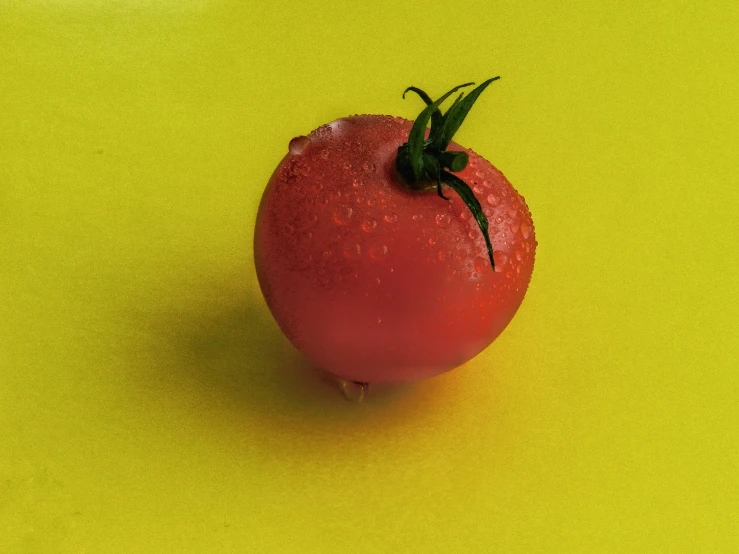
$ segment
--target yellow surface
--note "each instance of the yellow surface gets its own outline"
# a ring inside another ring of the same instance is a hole
[[[234,0],[5,0],[0,9],[0,552],[735,552],[739,542],[738,333],[739,152],[739,10],[736,2],[346,2],[238,2]],[[416,84],[436,96],[453,84],[503,75],[483,96],[457,137],[501,168],[530,203],[540,243],[532,286],[522,308],[503,336],[473,361],[446,376],[398,389],[374,391],[362,405],[347,404],[336,390],[308,375],[266,311],[257,286],[250,249],[257,202],[289,139],[335,118],[359,112],[415,116],[420,100],[400,98],[403,87]]]

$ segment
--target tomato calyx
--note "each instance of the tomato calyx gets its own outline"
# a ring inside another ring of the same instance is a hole
[[[428,190],[436,187],[438,195],[446,200],[441,183],[448,185],[460,196],[472,213],[485,239],[491,265],[495,267],[493,252],[488,230],[488,222],[480,203],[467,183],[453,174],[462,170],[468,165],[468,155],[464,152],[447,150],[450,142],[479,96],[488,85],[501,77],[494,77],[483,82],[465,97],[464,93],[460,93],[446,113],[442,114],[439,107],[445,100],[459,89],[473,85],[475,83],[466,83],[453,88],[434,102],[423,90],[416,87],[408,87],[403,94],[403,99],[408,91],[416,93],[427,105],[414,122],[408,137],[408,141],[399,147],[396,162],[396,168],[411,190]],[[423,138],[430,120],[431,126],[428,139]]]

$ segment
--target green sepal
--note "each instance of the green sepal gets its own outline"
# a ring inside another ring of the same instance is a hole
[[[434,129],[437,132],[441,130],[442,124],[442,113],[438,108],[431,113],[431,135],[428,140],[434,140]],[[433,104],[433,101],[426,92],[419,88],[410,86],[403,93],[402,98],[405,99],[406,93],[410,91],[415,93],[429,106]]]
[[[487,80],[480,85],[462,99],[461,95],[448,111],[444,115],[441,122],[443,127],[438,133],[434,133],[434,140],[432,140],[431,147],[439,151],[443,151],[447,148],[453,137],[461,125],[479,96],[491,83],[500,78],[499,76]]]
[[[469,186],[462,180],[446,171],[441,171],[440,176],[441,181],[449,185],[460,196],[472,213],[482,233],[485,240],[490,261],[493,269],[495,268],[492,245],[489,237],[488,224],[487,218],[483,212],[482,207]]]
[[[436,184],[437,194],[442,198],[446,200],[450,199],[443,194],[441,176],[442,167],[438,158],[430,154],[423,153],[424,161],[424,169],[427,174],[429,180],[433,180]]]
[[[424,109],[415,121],[410,132],[407,144],[408,144],[409,154],[413,175],[416,181],[421,181],[424,177],[423,157],[422,157],[425,139],[425,131],[428,123],[431,116],[449,96],[461,88],[471,85],[475,83],[467,83],[455,87]]]

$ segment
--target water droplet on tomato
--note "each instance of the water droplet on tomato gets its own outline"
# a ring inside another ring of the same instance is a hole
[[[324,259],[327,259],[331,257],[333,253],[331,250],[326,250],[322,252]]]
[[[419,214],[415,214],[412,216],[412,220],[417,221],[421,219],[421,216]]]
[[[368,198],[366,203],[368,207],[373,207],[376,203],[375,199],[371,197],[369,198]]]
[[[292,139],[289,144],[289,152],[294,155],[301,155],[305,149],[310,143],[310,138],[306,136],[299,136]]]
[[[451,223],[451,217],[446,213],[437,214],[435,219],[436,223],[440,228],[444,229],[449,227]]]
[[[481,257],[476,257],[474,267],[476,272],[483,274],[488,271],[490,267],[490,263],[488,259]]]
[[[329,157],[329,151],[325,149],[320,152],[320,157],[325,160],[327,160]]]
[[[382,319],[380,318],[379,319],[378,317],[377,322],[379,325],[382,321]]]
[[[451,253],[449,251],[445,250],[439,250],[437,254],[437,256],[440,261],[444,261],[448,259],[449,258]]]
[[[318,221],[318,215],[314,214],[310,214],[308,217],[308,222],[309,226],[311,226],[315,225]]]
[[[492,216],[495,212],[494,208],[486,207],[483,209],[483,213],[488,217],[492,217]]]
[[[371,172],[375,170],[376,166],[371,162],[367,161],[365,161],[362,165],[363,170],[367,172]]]
[[[350,260],[354,260],[358,259],[361,255],[362,251],[361,245],[357,243],[353,244],[347,245],[343,248],[343,253],[344,257]]]
[[[477,237],[477,232],[474,230],[470,230],[468,233],[468,237],[472,239],[478,238]]]
[[[494,255],[495,269],[496,272],[501,272],[503,266],[507,263],[508,259],[507,255],[500,251],[494,251]]]
[[[517,233],[519,229],[519,224],[515,223],[514,223],[510,225],[510,229],[513,234]]]
[[[394,213],[389,213],[384,216],[384,220],[389,223],[393,223],[397,221],[398,220],[398,216]]]
[[[486,199],[488,203],[489,204],[494,207],[498,205],[499,199],[498,197],[493,194],[489,194]]]
[[[522,252],[519,250],[518,249],[515,253],[515,256],[518,261],[521,261],[523,256],[522,257]]]
[[[377,226],[377,222],[374,218],[369,218],[364,221],[361,226],[364,231],[366,232],[370,232],[374,230]]]
[[[436,238],[434,237],[432,237],[428,239],[428,243],[433,246],[434,245],[436,244]]]
[[[518,211],[516,209],[512,208],[511,207],[508,211],[508,215],[512,218],[514,218],[518,215]]]
[[[378,243],[371,246],[370,250],[370,254],[371,258],[378,261],[383,259],[387,256],[388,252],[388,247],[384,244]]]
[[[484,176],[484,172],[482,171],[478,171],[474,174],[479,178],[485,177]]]
[[[503,217],[501,216],[497,216],[495,220],[495,222],[499,224],[502,223],[503,219]]]
[[[521,231],[524,238],[524,239],[528,239],[532,230],[532,226],[524,222],[521,226]]]
[[[335,133],[341,130],[344,125],[345,125],[345,120],[342,118],[340,118],[326,125],[328,129],[329,133]]]
[[[340,225],[345,225],[349,222],[352,217],[353,213],[353,209],[347,206],[338,209],[334,212],[333,217],[334,222]]]

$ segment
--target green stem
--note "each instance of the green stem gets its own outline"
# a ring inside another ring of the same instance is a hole
[[[404,91],[403,98],[408,91],[416,93],[426,104],[426,108],[420,113],[413,125],[407,142],[399,147],[396,159],[396,167],[405,180],[408,187],[414,190],[425,190],[436,187],[439,196],[445,199],[442,189],[442,183],[446,184],[460,196],[472,213],[484,237],[492,267],[495,268],[493,252],[488,230],[488,222],[480,203],[469,186],[460,178],[451,174],[462,171],[468,165],[468,155],[464,152],[446,150],[454,135],[461,125],[472,107],[485,88],[500,77],[495,77],[485,81],[466,96],[462,92],[447,112],[442,115],[439,107],[448,97],[458,90],[475,83],[467,83],[453,88],[434,102],[424,91],[416,87],[409,87]],[[431,127],[428,140],[424,138],[426,127],[431,120]]]

